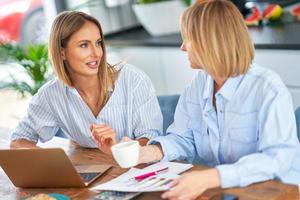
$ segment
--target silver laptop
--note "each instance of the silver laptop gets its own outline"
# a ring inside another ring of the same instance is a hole
[[[74,166],[62,148],[45,148],[43,149],[12,149],[0,150],[0,165],[13,184],[17,187],[28,188],[50,188],[73,187],[83,187],[87,186],[109,169],[112,165],[86,165]]]

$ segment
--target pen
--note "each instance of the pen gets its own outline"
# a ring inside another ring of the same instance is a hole
[[[168,167],[166,167],[155,171],[146,173],[138,176],[133,177],[134,180],[139,181],[140,181],[151,176],[157,175],[157,174],[166,170],[168,170]]]

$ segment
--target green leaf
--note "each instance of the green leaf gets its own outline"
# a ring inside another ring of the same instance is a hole
[[[186,6],[190,6],[191,4],[191,0],[183,0]]]
[[[33,88],[27,83],[23,81],[21,82],[11,82],[7,83],[3,82],[0,82],[0,89],[12,89],[20,93],[22,96],[23,98],[28,92],[28,94],[33,95],[35,94]]]
[[[50,63],[48,59],[48,54],[47,45],[43,44],[37,44],[24,47],[18,45],[12,44],[7,44],[3,45],[0,45],[0,61],[8,63],[16,62],[22,66],[27,74],[31,78],[31,82],[29,83],[22,81],[17,81],[15,77],[12,74],[12,81],[7,83],[0,82],[0,89],[13,89],[20,93],[21,93],[23,97],[26,93],[33,95],[38,91],[41,86],[51,79],[53,75],[50,70]]]

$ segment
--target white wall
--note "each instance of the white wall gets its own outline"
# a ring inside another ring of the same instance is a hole
[[[114,61],[112,62],[117,62],[123,59],[132,64],[141,69],[148,74],[152,81],[155,87],[158,94],[180,94],[183,90],[185,86],[190,82],[195,75],[196,71],[190,68],[186,53],[181,52],[179,48],[157,47],[123,47],[116,46],[108,48],[108,54],[110,57],[113,53]]]
[[[186,53],[181,52],[179,48],[165,47],[126,47],[112,46],[108,48],[109,54],[113,54],[120,58],[128,60],[128,62],[140,68],[148,74],[152,80],[158,94],[181,94],[185,86],[192,80],[195,75],[196,71],[190,68]],[[255,62],[264,67],[272,69],[279,74],[291,92],[295,108],[300,106],[300,50],[262,50],[256,50]]]

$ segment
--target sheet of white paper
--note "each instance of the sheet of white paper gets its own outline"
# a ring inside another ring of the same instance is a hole
[[[191,164],[180,163],[174,162],[160,162],[153,164],[147,167],[142,169],[142,173],[145,173],[155,171],[159,169],[164,169],[162,168],[168,167],[168,169],[167,173],[170,174],[179,174],[193,167],[193,165]]]
[[[127,172],[112,180],[103,184],[98,185],[92,188],[94,190],[109,190],[113,191],[134,192],[147,192],[160,191],[164,191],[169,189],[168,183],[172,180],[179,176],[178,174],[190,169],[193,165],[189,164],[185,164],[172,162],[161,162],[149,166],[143,169],[132,168]],[[138,175],[164,168],[169,166],[169,170],[163,173],[156,175],[155,178],[151,177],[144,181],[139,183],[134,182],[129,180]]]

